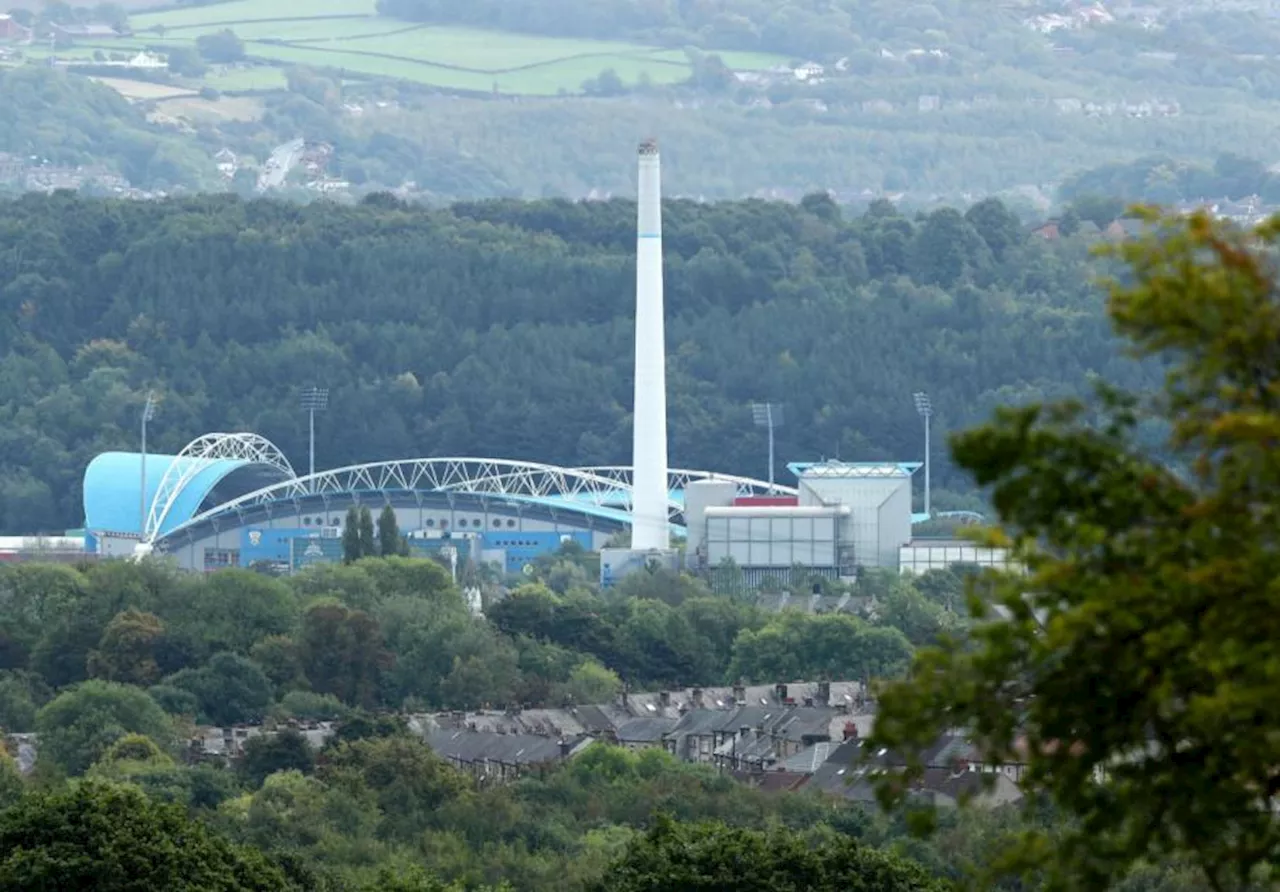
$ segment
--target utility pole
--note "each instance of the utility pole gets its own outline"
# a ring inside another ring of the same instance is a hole
[[[921,391],[913,394],[917,412],[924,420],[925,445],[924,468],[925,472],[924,509],[925,514],[931,517],[931,481],[930,477],[931,465],[930,423],[933,412],[930,398],[926,392]]]
[[[140,508],[139,531],[140,537],[145,538],[146,534],[147,512],[147,476],[146,472],[147,452],[147,424],[154,417],[156,404],[154,391],[149,391],[141,415],[140,476],[140,487],[139,500]]]
[[[328,389],[310,386],[302,389],[301,406],[308,413],[309,421],[309,477],[314,477],[315,471],[315,413],[326,411],[328,404]]]
[[[783,405],[779,403],[764,402],[752,404],[753,419],[756,426],[768,428],[768,480],[770,493],[775,492],[775,429],[783,425]]]

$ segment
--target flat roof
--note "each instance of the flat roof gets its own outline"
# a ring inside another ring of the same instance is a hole
[[[810,462],[799,462],[787,464],[788,469],[799,478],[810,477],[858,479],[893,478],[909,478],[924,465],[919,462],[866,462],[848,463],[836,461]]]

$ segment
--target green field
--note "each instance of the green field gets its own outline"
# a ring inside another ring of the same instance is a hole
[[[676,83],[688,77],[689,65],[681,51],[624,42],[569,39],[451,27],[428,26],[377,16],[374,0],[309,0],[305,6],[283,0],[230,0],[224,3],[140,14],[130,18],[136,37],[119,45],[191,46],[199,36],[229,27],[245,42],[247,55],[262,64],[259,69],[240,70],[210,77],[209,85],[221,90],[272,90],[284,84],[280,68],[296,64],[339,70],[355,76],[404,80],[444,89],[524,95],[550,95],[579,92],[583,82],[610,68],[626,83],[634,85],[644,79],[656,84]],[[784,60],[767,54],[730,52],[721,55],[730,68],[759,70]]]

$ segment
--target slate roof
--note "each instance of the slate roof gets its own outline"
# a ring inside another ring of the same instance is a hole
[[[926,767],[912,794],[939,804],[953,804],[966,794],[996,802],[1014,801],[1021,796],[1016,784],[1003,774],[979,770],[965,764],[970,756],[977,761],[975,749],[959,735],[944,735],[923,754]],[[892,769],[905,765],[901,758],[885,750],[878,751],[866,765],[861,762],[863,743],[850,741],[836,746],[829,754],[827,759],[815,772],[806,786],[851,801],[875,803],[877,799],[871,776],[877,767]],[[986,790],[986,778],[996,784],[993,791]],[[961,760],[951,766],[944,763]]]
[[[840,744],[835,742],[819,742],[781,762],[775,767],[783,771],[807,775],[813,775],[824,764]]]
[[[424,735],[425,742],[437,755],[464,763],[473,764],[487,761],[514,766],[531,766],[555,762],[567,755],[575,755],[593,742],[588,738],[567,741],[568,753],[563,752],[560,740],[544,736],[524,734],[503,734],[461,729],[442,729],[428,732]]]
[[[678,720],[673,718],[656,717],[632,719],[622,723],[614,732],[619,742],[624,744],[633,743],[646,743],[655,744],[660,743],[676,724]]]

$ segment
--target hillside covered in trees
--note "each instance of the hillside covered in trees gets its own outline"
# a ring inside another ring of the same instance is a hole
[[[417,455],[487,455],[564,464],[626,463],[630,449],[634,203],[481,202],[427,210],[375,195],[356,208],[243,201],[231,196],[139,203],[86,199],[63,193],[0,204],[0,531],[58,530],[81,521],[79,482],[86,463],[101,450],[135,448],[139,407],[149,387],[161,393],[161,407],[149,431],[152,450],[171,451],[209,430],[252,430],[271,438],[293,457],[305,454],[306,419],[298,406],[299,389],[312,383],[331,388],[331,408],[317,423],[320,467]],[[1128,384],[1141,371],[1122,358],[1108,332],[1084,242],[1041,242],[996,201],[913,219],[879,203],[865,217],[846,219],[829,199],[814,196],[802,204],[670,202],[666,212],[670,450],[673,465],[765,476],[767,450],[748,410],[751,400],[784,400],[789,420],[779,433],[778,460],[918,460],[923,444],[910,393],[931,391],[939,434],[985,417],[995,405],[1076,392],[1092,372]],[[941,447],[934,481],[955,494],[934,504],[960,506],[971,485],[947,470]]]

